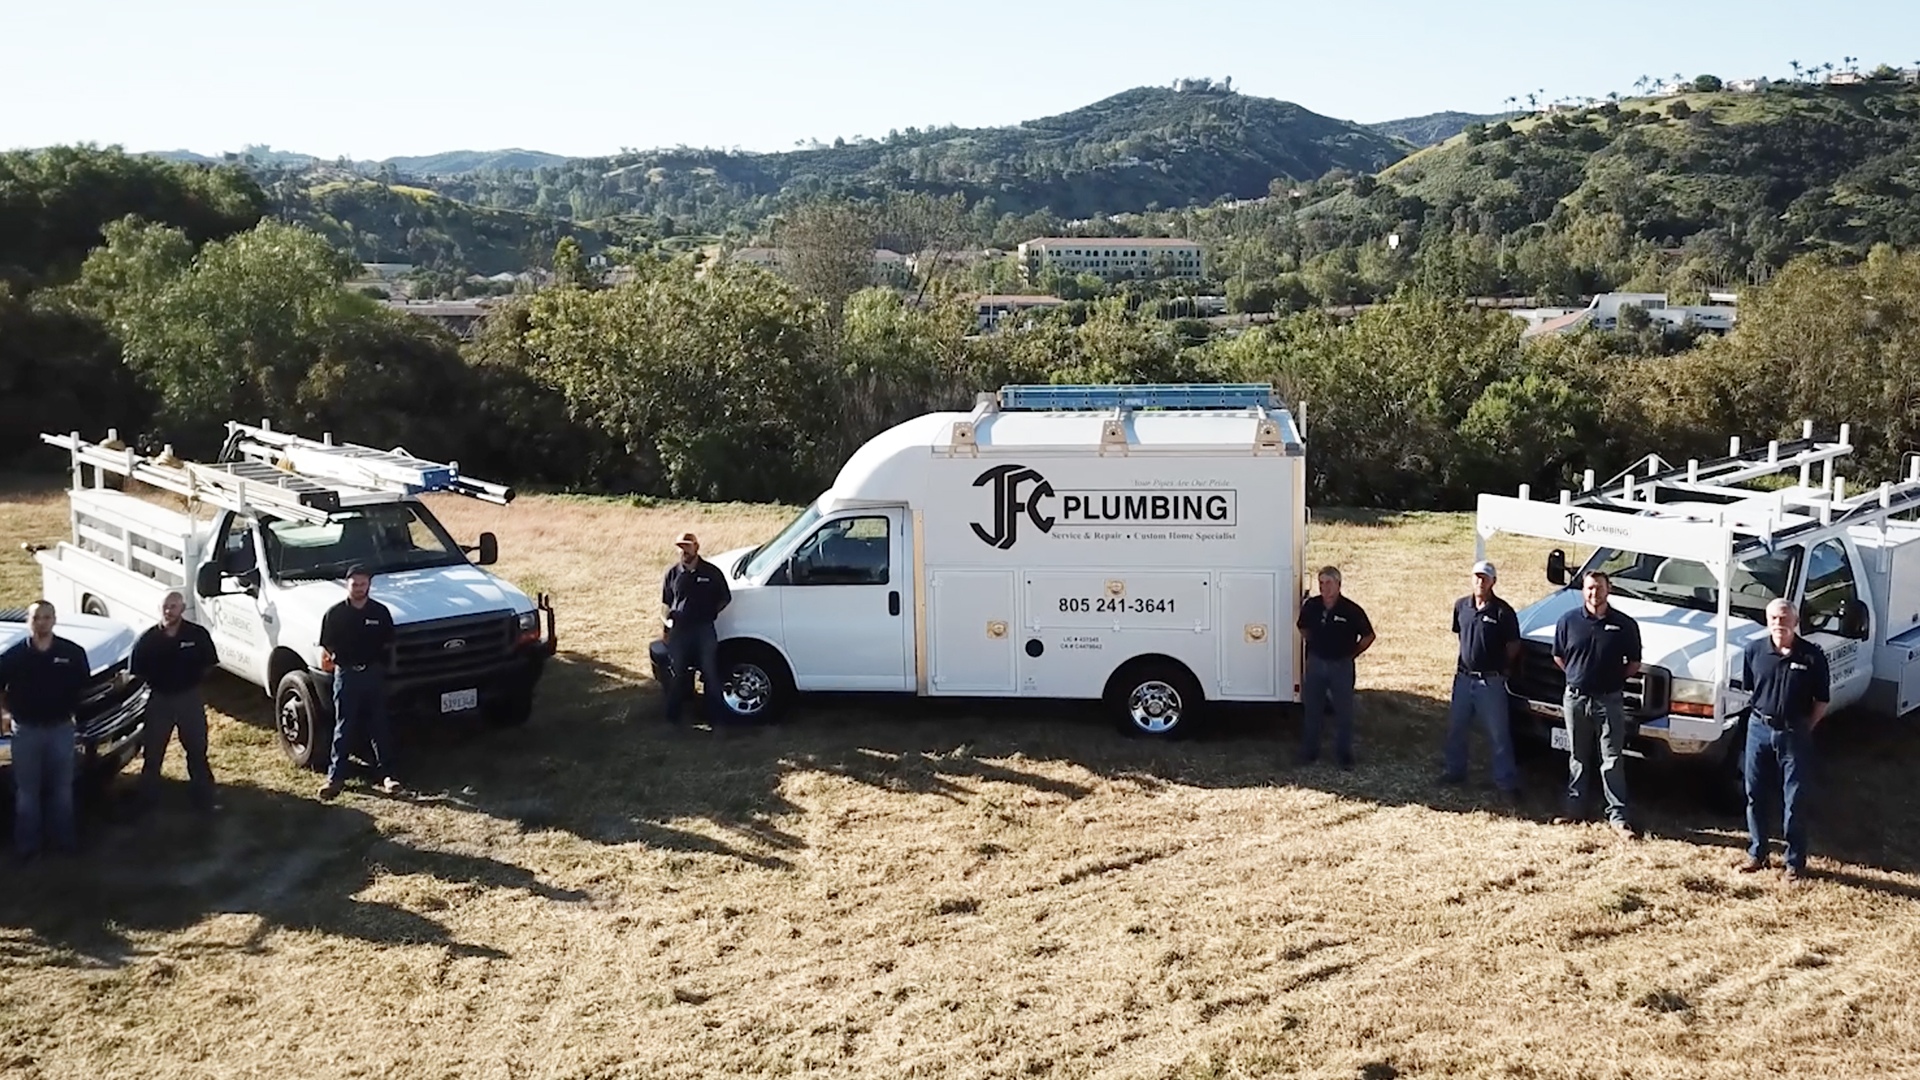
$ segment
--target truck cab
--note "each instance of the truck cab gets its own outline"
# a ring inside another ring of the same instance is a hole
[[[1801,441],[1740,453],[1737,439],[1724,459],[1625,479],[1619,491],[1594,489],[1550,503],[1488,495],[1480,496],[1479,546],[1499,531],[1600,544],[1574,569],[1558,547],[1547,556],[1546,575],[1558,590],[1518,611],[1523,650],[1509,683],[1516,734],[1542,738],[1561,751],[1569,746],[1560,711],[1565,678],[1551,657],[1557,620],[1584,605],[1580,587],[1587,572],[1604,572],[1611,582],[1610,606],[1637,620],[1643,644],[1642,670],[1626,687],[1630,755],[1691,761],[1718,767],[1736,780],[1748,691],[1741,683],[1743,651],[1766,634],[1766,607],[1784,598],[1800,613],[1799,633],[1824,651],[1831,668],[1831,710],[1897,717],[1920,705],[1920,522],[1920,460],[1912,463],[1907,478],[1848,500],[1830,465],[1852,445],[1813,441],[1810,428]],[[1748,481],[1799,468],[1801,483],[1761,488],[1744,486]],[[1807,483],[1816,463],[1827,473],[1819,484]]]

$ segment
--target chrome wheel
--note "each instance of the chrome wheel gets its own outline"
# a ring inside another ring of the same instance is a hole
[[[757,663],[750,661],[743,661],[731,665],[721,696],[728,708],[738,716],[757,716],[768,708],[776,694],[775,681],[769,672]]]
[[[292,753],[303,757],[309,749],[312,738],[312,722],[302,698],[296,693],[283,693],[278,715],[278,727],[280,737]]]
[[[1128,715],[1132,724],[1142,732],[1155,735],[1167,734],[1178,727],[1185,713],[1184,704],[1179,689],[1165,681],[1154,679],[1135,684],[1127,700]]]

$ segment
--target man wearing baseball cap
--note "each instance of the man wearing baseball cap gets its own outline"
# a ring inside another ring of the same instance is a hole
[[[680,558],[665,572],[662,597],[671,624],[667,640],[674,676],[666,689],[665,716],[669,723],[678,723],[689,675],[696,665],[703,681],[703,698],[708,719],[717,733],[724,720],[715,621],[732,599],[725,572],[699,556],[699,540],[692,532],[684,532],[676,540]]]
[[[1493,564],[1483,560],[1473,564],[1473,592],[1455,602],[1452,631],[1458,636],[1459,646],[1444,753],[1443,783],[1460,784],[1467,779],[1469,730],[1476,716],[1486,730],[1491,749],[1493,782],[1505,800],[1518,801],[1519,789],[1508,712],[1507,676],[1516,663],[1521,645],[1517,617],[1510,605],[1494,594],[1497,572]]]

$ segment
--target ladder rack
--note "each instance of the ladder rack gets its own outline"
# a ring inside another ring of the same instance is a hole
[[[40,435],[43,442],[69,451],[75,489],[86,487],[84,469],[93,468],[97,478],[109,473],[184,497],[191,504],[205,504],[235,511],[264,510],[285,518],[321,523],[345,507],[386,502],[425,492],[447,491],[504,505],[515,496],[511,488],[459,476],[457,465],[433,463],[398,451],[381,451],[361,446],[309,440],[259,427],[229,423],[228,443],[216,465],[176,459],[170,445],[157,455],[145,455],[121,444],[113,430],[105,443],[88,442],[77,433]]]
[[[1243,384],[1132,384],[1080,385],[1016,384],[1003,386],[996,397],[999,409],[1012,411],[1073,411],[1162,409],[1211,410],[1278,409],[1282,407],[1272,385],[1247,382]]]

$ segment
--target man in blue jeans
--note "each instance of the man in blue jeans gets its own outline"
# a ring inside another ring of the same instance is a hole
[[[718,664],[716,618],[730,604],[731,595],[725,572],[699,556],[699,540],[692,532],[685,532],[675,541],[681,556],[666,572],[663,582],[662,601],[672,622],[667,641],[674,676],[666,689],[665,719],[677,725],[691,672],[698,670],[702,680],[706,716],[716,732],[722,731],[726,711],[721,699],[722,682]]]
[[[54,635],[55,613],[52,605],[42,599],[28,609],[29,637],[0,655],[0,732],[10,733],[11,768],[15,788],[14,851],[22,863],[37,858],[50,834],[53,849],[68,854],[78,847],[73,793],[76,750],[76,710],[91,673],[87,655],[77,643]]]
[[[1554,661],[1566,674],[1566,687],[1562,702],[1564,722],[1571,742],[1566,809],[1555,823],[1585,820],[1590,812],[1590,775],[1598,765],[1608,826],[1629,840],[1636,834],[1628,818],[1625,761],[1626,720],[1623,695],[1626,680],[1640,673],[1642,650],[1637,621],[1610,606],[1610,578],[1604,572],[1590,571],[1583,578],[1583,606],[1563,615],[1555,628]]]
[[[1309,765],[1318,759],[1324,718],[1331,711],[1335,729],[1334,742],[1337,764],[1344,770],[1354,766],[1353,740],[1355,660],[1375,642],[1375,634],[1365,610],[1342,594],[1341,572],[1334,566],[1323,567],[1318,574],[1318,595],[1305,599],[1295,625],[1305,635],[1306,657],[1301,685],[1304,701],[1303,740],[1296,762]]]
[[[1520,795],[1510,730],[1507,679],[1519,655],[1521,644],[1517,617],[1510,605],[1494,593],[1497,576],[1494,564],[1482,560],[1473,566],[1473,592],[1455,603],[1452,628],[1459,645],[1444,754],[1443,783],[1460,784],[1467,779],[1469,731],[1476,717],[1487,732],[1491,752],[1493,783],[1506,801],[1515,802]]]
[[[1768,867],[1769,817],[1778,796],[1786,847],[1784,879],[1791,885],[1804,878],[1807,855],[1806,819],[1799,804],[1809,785],[1812,733],[1827,712],[1830,696],[1830,675],[1827,657],[1819,647],[1797,634],[1798,615],[1790,601],[1775,598],[1766,608],[1769,636],[1750,643],[1744,653],[1742,685],[1751,689],[1744,762],[1747,819],[1750,839],[1747,858],[1737,866],[1742,872],[1755,873]]]
[[[354,566],[347,573],[348,597],[328,610],[323,617],[319,642],[332,661],[335,723],[327,777],[318,794],[322,800],[330,800],[341,794],[348,757],[361,737],[369,741],[378,779],[374,788],[384,794],[395,794],[401,787],[392,775],[394,760],[388,730],[385,677],[392,664],[396,632],[390,609],[370,596],[371,575],[364,567]]]

